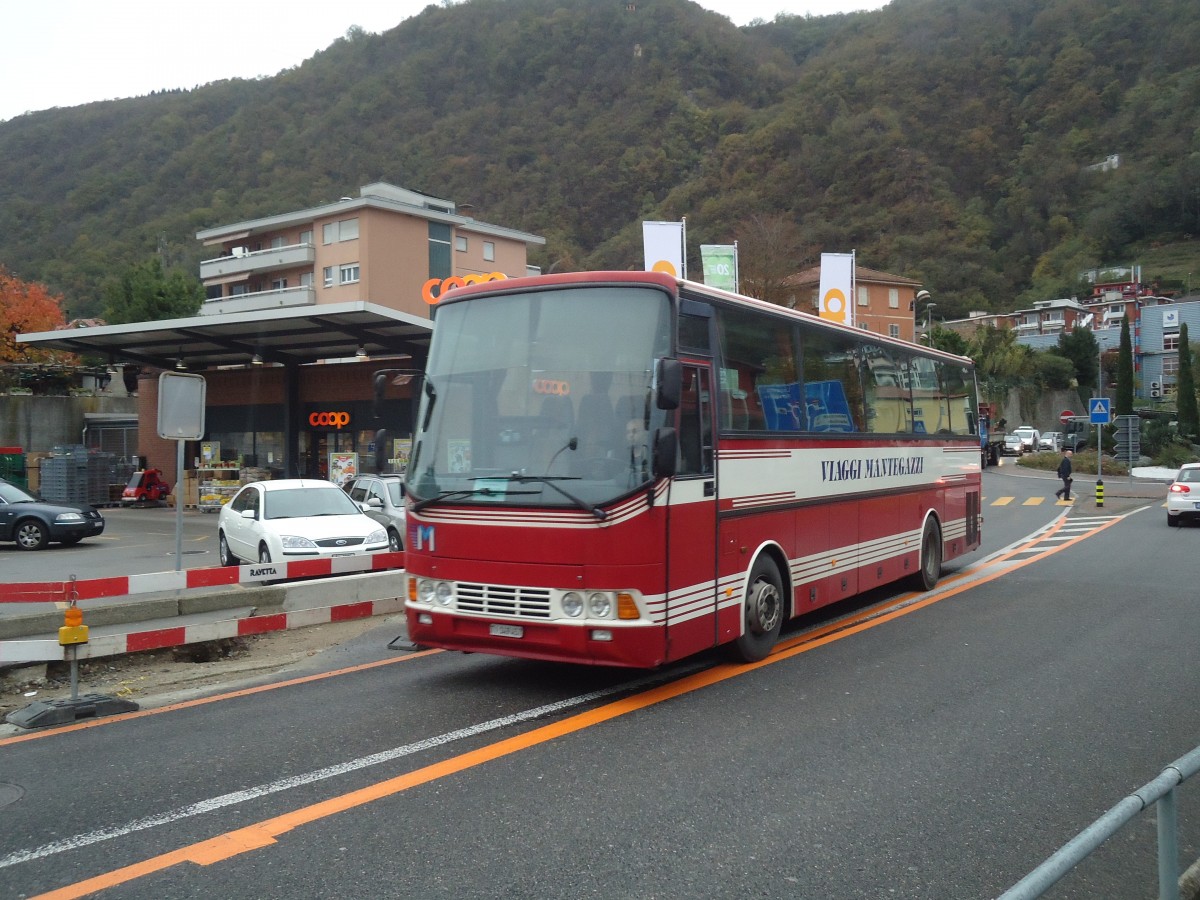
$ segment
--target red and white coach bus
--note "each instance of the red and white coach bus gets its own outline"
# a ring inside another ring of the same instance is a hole
[[[975,379],[971,360],[819,320],[814,316],[652,272],[592,272],[513,279],[455,289],[439,302],[407,479],[407,622],[411,641],[425,646],[569,662],[650,668],[722,644],[748,662],[767,656],[787,619],[883,584],[906,578],[918,589],[932,589],[946,560],[977,548],[980,540],[980,460]]]

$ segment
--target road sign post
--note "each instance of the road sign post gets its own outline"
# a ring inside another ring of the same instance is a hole
[[[1109,398],[1094,397],[1089,400],[1089,413],[1090,423],[1097,426],[1097,506],[1103,506],[1102,453],[1102,426],[1108,424],[1111,420],[1111,408]]]

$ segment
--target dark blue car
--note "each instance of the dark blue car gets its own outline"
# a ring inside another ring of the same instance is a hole
[[[16,542],[19,548],[26,550],[40,550],[52,542],[72,546],[85,538],[104,533],[105,522],[100,513],[90,505],[40,500],[7,481],[0,479],[0,540]]]

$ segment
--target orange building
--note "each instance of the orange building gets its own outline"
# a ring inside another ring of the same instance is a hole
[[[921,282],[857,265],[854,269],[855,279],[855,296],[853,306],[854,323],[858,328],[914,343],[916,337],[915,316],[922,311],[915,309],[915,300]],[[794,308],[818,314],[821,268],[817,266],[797,272],[785,281],[796,290]]]

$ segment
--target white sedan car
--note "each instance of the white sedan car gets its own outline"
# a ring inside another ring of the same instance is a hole
[[[1167,500],[1167,521],[1169,526],[1178,526],[1186,518],[1200,518],[1200,463],[1189,463],[1182,466],[1168,489]]]
[[[359,555],[389,550],[388,532],[375,521],[337,485],[317,479],[286,479],[247,483],[220,511],[218,519],[219,562],[224,566],[238,565],[242,560],[264,563]]]

